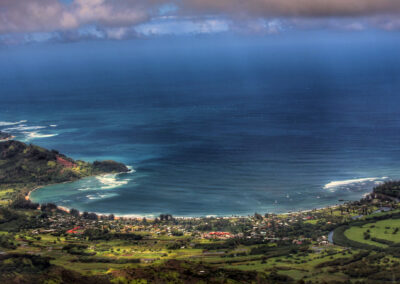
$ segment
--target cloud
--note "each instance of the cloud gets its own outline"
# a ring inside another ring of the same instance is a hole
[[[398,17],[373,17],[369,19],[370,24],[373,26],[383,30],[392,31],[400,30],[400,18]]]
[[[184,35],[205,34],[220,33],[229,31],[230,22],[224,19],[207,17],[203,18],[179,17],[160,17],[149,22],[137,26],[135,30],[137,34],[146,36],[169,35]]]
[[[61,0],[0,0],[0,34],[12,41],[8,34],[39,33],[49,32],[54,38],[74,38],[84,37],[121,39],[137,35],[137,31],[143,35],[193,33],[236,32],[270,34],[282,33],[288,26],[295,28],[331,27],[355,31],[371,27],[387,30],[399,30],[400,0]],[[93,29],[87,32],[87,26]]]
[[[105,27],[119,27],[129,25],[133,25],[148,19],[150,15],[145,5],[139,1],[107,0],[74,0],[70,3],[63,3],[57,0],[0,0],[0,33],[23,32],[38,32],[60,30],[67,30],[76,29],[86,25],[93,24]]]
[[[241,0],[187,0],[182,2],[182,6],[183,10],[189,10],[193,12],[210,13],[222,13],[232,15],[266,17],[276,16],[291,17],[332,17],[355,16],[361,16],[394,13],[400,13],[400,0],[249,0],[245,1]]]
[[[59,22],[63,11],[63,5],[54,0],[32,1],[8,0],[0,0],[0,32],[4,33],[8,32],[31,31],[43,30],[43,31],[55,28],[55,23]]]

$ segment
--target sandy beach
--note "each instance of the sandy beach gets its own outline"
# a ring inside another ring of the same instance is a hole
[[[121,218],[128,219],[143,220],[141,219],[153,220],[157,218],[157,216],[142,215],[134,214],[126,214],[108,213],[92,212],[99,216],[106,217],[110,215],[114,215],[115,219],[119,219]],[[231,216],[174,216],[175,219],[186,220],[196,220],[200,219],[213,217],[218,218],[228,219],[243,218],[248,218],[252,216],[250,215],[241,216],[237,215]],[[280,213],[279,214],[271,213],[277,215],[304,214],[311,212],[328,209],[335,209],[339,207],[339,203],[334,205],[303,210]],[[29,191],[25,197],[26,200],[31,200],[31,193],[45,186],[40,186]],[[56,204],[59,209],[65,212],[69,213],[72,208],[67,207],[65,206],[61,206]],[[64,182],[60,184],[66,183],[70,183],[68,182]],[[363,196],[370,194],[368,193]],[[47,187],[51,185],[46,185]],[[51,184],[54,185],[56,184]]]

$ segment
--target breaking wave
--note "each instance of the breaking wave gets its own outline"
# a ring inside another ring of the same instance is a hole
[[[333,181],[329,183],[324,186],[324,189],[327,189],[333,191],[339,188],[345,188],[350,186],[359,185],[369,184],[372,185],[383,182],[383,181],[387,179],[389,177],[372,177],[368,178],[365,178],[353,179],[338,181]]]
[[[28,126],[24,124],[21,124],[21,125],[14,127],[12,127],[4,129],[4,131],[8,132],[17,131],[22,131],[37,130],[46,128],[46,126]]]
[[[42,134],[38,132],[24,132],[22,133],[26,135],[26,138],[27,140],[43,138],[48,138],[53,137],[59,135],[57,134]]]
[[[109,193],[111,194],[95,194],[87,195],[86,197],[90,200],[96,200],[108,198],[115,196],[117,196],[117,194],[113,193]]]
[[[30,126],[26,124],[27,120],[21,120],[16,122],[12,122],[0,121],[0,127],[6,127],[8,128],[3,128],[2,131],[9,133],[15,136],[19,139],[23,141],[27,141],[35,139],[46,138],[57,136],[59,134],[53,133],[42,133],[37,130],[44,130],[49,127],[47,126]],[[51,127],[56,127],[56,125],[55,124],[48,126]]]
[[[129,169],[129,172],[127,173],[131,174],[136,172],[136,171],[133,167],[128,165],[129,166],[125,166]]]
[[[20,120],[22,121],[12,122],[0,121],[0,126],[7,126],[16,125],[20,124],[25,123],[28,121],[26,120]]]
[[[95,178],[101,183],[100,189],[106,190],[107,189],[112,189],[120,187],[124,185],[128,184],[131,179],[123,179],[119,180],[118,177],[119,174],[106,174],[108,175],[99,176]]]

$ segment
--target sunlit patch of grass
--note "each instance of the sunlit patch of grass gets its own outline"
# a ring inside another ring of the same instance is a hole
[[[358,242],[385,248],[389,246],[372,240],[374,238],[381,239],[394,242],[400,242],[400,219],[387,219],[389,220],[384,220],[373,223],[369,223],[360,227],[354,226],[344,232],[347,238]],[[397,232],[395,231],[398,227]]]

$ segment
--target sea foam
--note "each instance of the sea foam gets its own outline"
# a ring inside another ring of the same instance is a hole
[[[81,187],[83,188],[79,188],[76,190],[81,191],[89,191],[94,189],[90,187]]]
[[[20,120],[22,121],[13,122],[9,122],[1,121],[0,123],[0,127],[3,126],[7,126],[7,128],[4,128],[3,131],[6,132],[10,133],[18,137],[23,135],[22,141],[28,141],[33,139],[46,138],[57,136],[59,134],[52,133],[48,133],[46,134],[38,132],[38,130],[43,130],[47,128],[47,126],[30,126],[26,124],[27,120]]]
[[[108,189],[112,189],[117,188],[121,186],[125,185],[129,183],[130,179],[125,179],[119,180],[117,179],[118,175],[119,174],[106,174],[108,175],[99,176],[95,178],[101,183],[100,189],[104,189],[102,190]]]
[[[17,131],[22,131],[37,130],[46,128],[46,126],[28,126],[24,124],[22,124],[17,126],[4,129],[4,131],[8,132]]]
[[[129,172],[127,173],[131,174],[136,172],[134,168],[133,167],[128,165],[127,167],[129,170]]]
[[[112,194],[99,194],[87,195],[86,197],[90,200],[96,200],[108,198],[113,197],[118,195],[114,193],[110,193]]]
[[[22,121],[12,122],[0,121],[0,126],[6,126],[17,125],[22,123],[26,123],[28,121],[26,120],[20,120]]]
[[[42,134],[38,132],[32,131],[34,132],[24,132],[22,133],[26,135],[26,139],[28,140],[33,139],[44,138],[48,138],[53,137],[59,135],[57,134]]]
[[[369,178],[365,178],[353,179],[338,181],[333,181],[325,185],[324,188],[332,191],[339,188],[343,188],[343,187],[352,185],[365,183],[370,182],[374,182],[375,184],[379,183],[388,178],[389,177],[371,177]]]

